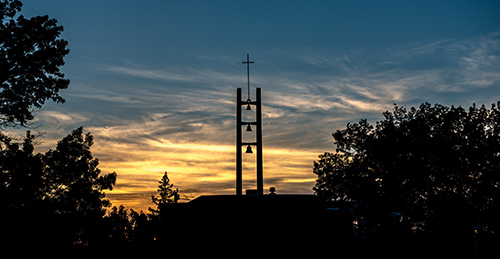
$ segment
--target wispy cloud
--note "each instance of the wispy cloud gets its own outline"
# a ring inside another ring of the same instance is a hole
[[[156,70],[142,69],[127,67],[107,66],[103,66],[103,70],[110,72],[136,77],[150,79],[158,80],[177,81],[193,81],[194,79],[184,75],[163,70]]]
[[[43,112],[40,116],[39,120],[43,120],[45,123],[49,122],[52,124],[69,123],[67,122],[77,123],[81,123],[87,120],[87,117],[80,113],[70,113],[51,110],[53,111],[47,111]]]
[[[413,107],[425,101],[466,106],[472,102],[490,103],[497,99],[500,85],[500,32],[468,40],[450,39],[432,42],[417,42],[384,49],[371,50],[367,48],[341,53],[326,51],[268,51],[251,69],[252,89],[262,86],[263,92],[265,186],[277,186],[279,193],[296,192],[310,193],[313,185],[312,163],[322,152],[334,150],[331,133],[345,126],[346,122],[356,122],[361,118],[380,120],[382,112],[392,109],[394,103]],[[94,156],[100,158],[102,172],[117,171],[118,183],[110,197],[118,204],[129,202],[129,206],[145,209],[135,199],[146,199],[155,192],[157,183],[164,171],[168,171],[171,179],[181,190],[189,190],[193,195],[234,193],[234,140],[236,87],[246,88],[246,68],[237,60],[223,56],[217,61],[218,56],[204,54],[196,56],[198,63],[196,67],[168,65],[161,69],[131,62],[98,66],[98,70],[114,78],[113,82],[106,81],[78,82],[67,93],[68,103],[63,106],[50,105],[36,118],[47,133],[43,147],[54,147],[56,141],[81,124],[95,136]],[[253,183],[254,158],[247,155],[245,162],[245,183],[250,189]],[[149,179],[139,183],[136,179]]]
[[[341,100],[346,100],[349,108],[365,110],[366,106],[362,105],[349,106],[349,100],[357,100],[373,106],[375,110],[381,107],[385,107],[392,102],[416,105],[423,101],[447,102],[446,93],[469,92],[479,88],[484,89],[478,93],[486,96],[483,91],[493,91],[486,88],[498,86],[500,73],[500,36],[498,32],[474,38],[462,40],[458,39],[450,39],[431,42],[416,42],[385,49],[370,50],[364,49],[339,56],[335,54],[312,52],[305,56],[304,61],[316,66],[319,70],[331,70],[330,78],[325,72],[318,76],[314,74],[310,77],[311,81],[324,86],[328,93],[339,96]],[[454,98],[459,102],[467,101]],[[464,94],[464,98],[470,97]]]
[[[476,41],[467,42],[458,46],[465,49],[469,48],[474,50],[461,58],[461,78],[463,81],[462,86],[488,87],[500,83],[500,31],[483,37]]]
[[[181,68],[177,67],[170,67],[163,69],[150,69],[137,65],[131,66],[129,63],[129,66],[102,66],[102,70],[114,73],[133,77],[164,81],[192,82],[199,86],[214,83],[223,83],[224,85],[228,85],[238,83],[242,83],[244,78],[241,74],[235,74],[227,73],[227,71],[218,71],[211,69],[197,69],[190,67],[185,67]]]

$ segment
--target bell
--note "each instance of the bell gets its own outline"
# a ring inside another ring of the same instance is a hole
[[[249,125],[251,124],[247,125],[246,131],[252,131],[251,125]]]
[[[250,145],[249,146],[248,144],[247,149],[245,153],[253,153],[253,152]]]
[[[251,108],[250,104],[251,100],[249,99],[247,99],[247,104],[248,102],[246,109],[247,110],[251,110]]]

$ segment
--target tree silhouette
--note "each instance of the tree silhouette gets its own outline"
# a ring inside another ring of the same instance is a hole
[[[73,226],[77,228],[79,239],[87,239],[91,237],[83,236],[91,231],[96,224],[104,215],[105,211],[105,207],[109,207],[111,203],[106,199],[103,190],[107,189],[112,190],[116,180],[116,173],[110,173],[103,176],[98,168],[98,159],[93,158],[90,148],[93,144],[93,136],[89,133],[83,135],[83,128],[80,127],[58,142],[57,146],[55,150],[49,150],[45,155],[44,160],[45,164],[46,194],[46,199],[55,203],[56,214],[67,216],[75,219]]]
[[[150,208],[149,209],[150,212],[154,215],[158,215],[160,212],[163,205],[171,203],[177,203],[178,199],[179,199],[178,190],[173,190],[173,184],[170,184],[170,180],[168,177],[168,175],[166,171],[163,176],[159,182],[158,189],[157,188],[158,195],[156,196],[152,195],[151,197],[152,201],[157,207],[156,209]]]
[[[114,249],[123,249],[129,242],[131,238],[132,226],[131,218],[124,206],[120,205],[118,209],[115,205],[106,217],[108,228],[107,239],[112,245]]]
[[[319,196],[331,201],[341,201],[345,203],[362,205],[367,208],[376,208],[377,214],[387,216],[371,219],[379,233],[396,225],[409,232],[421,232],[446,239],[452,236],[467,239],[474,226],[482,225],[483,233],[498,233],[500,225],[500,145],[500,117],[499,102],[488,110],[484,105],[479,108],[474,105],[467,110],[460,107],[449,107],[424,103],[418,108],[407,109],[395,105],[394,112],[384,112],[384,118],[374,126],[363,120],[355,124],[347,124],[346,129],[336,131],[333,135],[337,148],[335,153],[326,153],[319,156],[320,160],[314,163],[314,172],[318,177],[314,190]]]
[[[102,237],[98,237],[104,213],[104,208],[110,205],[103,191],[107,189],[111,190],[116,180],[116,173],[101,175],[101,171],[97,168],[98,160],[93,158],[90,149],[93,143],[93,137],[88,133],[84,135],[81,126],[59,142],[55,150],[50,150],[44,154],[34,154],[35,137],[28,131],[21,145],[3,135],[0,144],[0,205],[0,222],[9,222],[4,230],[5,236],[10,236],[9,242],[16,244],[38,244],[45,249],[71,246],[75,243],[87,244]]]
[[[41,201],[44,194],[43,187],[43,163],[41,154],[33,154],[35,137],[28,130],[22,144],[16,143],[10,138],[0,134],[0,161],[1,169],[0,178],[2,185],[0,185],[0,207],[6,210],[20,209],[34,207]]]
[[[48,99],[60,103],[65,100],[58,94],[59,90],[68,88],[69,80],[64,79],[64,75],[58,68],[64,64],[64,57],[69,53],[66,40],[58,39],[64,27],[57,25],[57,19],[51,19],[47,16],[38,16],[27,19],[22,15],[16,15],[21,9],[22,3],[17,0],[5,0],[0,3],[0,13],[2,20],[0,24],[0,126],[24,125],[34,118],[33,112],[41,108]]]
[[[118,207],[114,206],[104,218],[106,235],[106,241],[104,242],[108,249],[124,251],[140,251],[143,249],[148,247],[155,242],[155,239],[158,234],[159,225],[157,221],[150,219],[150,215],[146,215],[143,211],[137,212],[131,209],[128,212],[122,204]]]

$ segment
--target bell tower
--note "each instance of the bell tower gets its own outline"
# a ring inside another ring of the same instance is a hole
[[[257,188],[256,193],[263,196],[263,167],[262,144],[262,130],[261,107],[261,88],[256,88],[256,92],[255,101],[252,101],[250,97],[250,88],[249,65],[255,62],[249,60],[249,54],[247,54],[247,61],[241,62],[247,65],[247,77],[248,97],[246,101],[242,101],[242,89],[237,87],[237,95],[236,106],[237,110],[236,137],[236,195],[242,195],[242,150],[243,146],[246,146],[246,153],[253,153],[252,146],[256,146],[257,157],[256,162],[257,165],[256,170]],[[255,142],[242,142],[242,127],[246,125],[246,131],[252,131],[252,124],[256,127]],[[253,105],[255,106],[256,112],[256,120],[247,122],[242,121],[242,106],[246,106],[246,110],[251,110]]]

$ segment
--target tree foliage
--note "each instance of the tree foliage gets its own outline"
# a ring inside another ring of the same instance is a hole
[[[44,189],[43,154],[33,154],[35,137],[28,130],[22,143],[17,143],[7,136],[0,135],[0,183],[0,207],[7,209],[20,209],[33,206],[38,202],[43,199],[44,193]]]
[[[384,119],[373,125],[364,120],[354,124],[349,123],[345,129],[336,131],[333,135],[337,148],[335,153],[324,153],[314,165],[314,172],[318,177],[314,190],[320,196],[328,200],[341,201],[352,204],[361,204],[378,209],[382,213],[398,212],[402,216],[394,220],[390,224],[399,224],[409,230],[438,234],[471,229],[473,225],[480,225],[487,231],[500,230],[500,147],[500,102],[488,109],[484,105],[478,108],[475,104],[467,110],[460,107],[424,104],[417,108],[406,109],[395,105],[394,112],[384,112]]]
[[[90,150],[93,143],[92,135],[83,133],[83,128],[80,127],[61,140],[55,150],[50,150],[44,154],[34,154],[35,137],[28,131],[22,143],[18,143],[2,134],[0,144],[0,198],[1,222],[10,222],[5,232],[13,236],[31,234],[34,239],[47,247],[61,245],[71,245],[75,242],[85,244],[91,240],[96,238],[94,234],[98,232],[100,221],[110,203],[105,197],[104,190],[111,190],[116,180],[116,173],[102,175],[98,167],[98,160],[93,157]],[[23,239],[19,244],[27,242]]]
[[[0,134],[0,218],[0,222],[8,222],[1,232],[10,239],[4,244],[19,249],[24,246],[34,247],[41,253],[64,249],[87,248],[81,251],[97,251],[111,254],[117,251],[124,254],[128,251],[140,252],[161,244],[162,231],[167,231],[168,223],[168,211],[163,205],[178,202],[178,189],[174,190],[166,172],[159,182],[158,195],[151,198],[157,208],[146,214],[142,211],[126,210],[124,206],[114,207],[107,211],[111,203],[106,199],[105,190],[112,190],[116,180],[116,173],[103,174],[98,167],[99,162],[92,154],[93,136],[89,133],[85,134],[82,127],[76,129],[59,141],[55,149],[42,153],[34,153],[36,138],[29,130],[21,142]],[[162,244],[170,240],[166,237]]]
[[[158,207],[156,209],[150,208],[149,207],[149,211],[156,215],[159,214],[161,209],[163,205],[171,203],[177,203],[178,199],[179,199],[178,190],[174,190],[173,188],[173,184],[169,183],[171,182],[166,171],[163,176],[159,182],[158,188],[157,190],[158,194],[157,196],[153,195],[151,197],[152,202]]]
[[[173,184],[170,183],[167,172],[165,172],[160,181],[157,189],[158,195],[151,195],[151,201],[156,205],[156,209],[149,207],[149,213],[145,214],[143,211],[137,212],[131,209],[128,212],[123,205],[118,207],[114,206],[107,214],[104,218],[105,225],[104,227],[107,237],[104,243],[109,247],[122,251],[133,251],[154,250],[158,247],[162,247],[169,245],[179,244],[178,236],[182,233],[177,233],[173,237],[171,233],[184,230],[183,228],[175,223],[175,217],[171,218],[171,214],[175,209],[172,211],[168,204],[175,206],[179,198],[178,190],[173,188]]]
[[[123,251],[132,251],[129,246],[132,242],[138,251],[148,250],[158,234],[159,216],[131,210],[127,212],[123,206],[112,208],[105,217],[106,209],[112,204],[106,199],[105,190],[112,190],[116,180],[116,173],[102,174],[98,167],[99,162],[92,154],[93,137],[90,133],[84,134],[82,126],[58,142],[57,147],[45,153],[34,154],[36,138],[29,130],[21,142],[0,132],[0,221],[5,226],[0,229],[7,240],[3,242],[4,246],[18,253],[29,252],[33,249],[39,254],[85,247],[100,252],[117,253],[109,249],[119,249]],[[60,103],[66,101],[59,95],[59,91],[68,87],[69,82],[59,68],[64,65],[64,57],[70,52],[67,48],[68,42],[60,38],[63,29],[56,20],[45,15],[27,18],[20,14],[22,3],[17,0],[0,0],[0,117],[0,128],[20,125],[25,127],[48,100]],[[159,212],[161,205],[178,199],[177,190],[173,191],[165,173],[164,183],[159,190],[160,197],[152,202],[159,206],[155,212]]]
[[[2,20],[0,25],[0,125],[24,125],[34,118],[34,111],[40,109],[48,99],[60,103],[65,101],[58,93],[62,89],[67,89],[70,80],[64,79],[64,74],[59,70],[64,63],[64,57],[70,52],[67,48],[68,42],[59,38],[64,27],[57,25],[57,20],[47,16],[37,16],[29,19],[17,14],[21,9],[22,3],[17,0],[5,0],[0,2],[0,13]]]
[[[106,222],[107,232],[107,242],[112,245],[116,249],[124,249],[132,243],[140,247],[143,247],[154,242],[158,234],[158,228],[159,230],[158,222],[153,219],[151,214],[146,214],[142,211],[138,212],[132,209],[128,210],[122,205],[118,207],[114,206],[105,217],[104,220]]]
[[[61,208],[57,210],[61,213],[74,212],[83,213],[87,216],[94,213],[96,217],[102,217],[105,212],[103,208],[110,206],[110,202],[106,199],[103,190],[107,189],[112,190],[116,180],[116,173],[101,175],[101,170],[97,167],[99,163],[97,158],[93,158],[90,148],[93,144],[93,137],[90,133],[84,134],[82,127],[79,127],[60,141],[59,141],[55,150],[49,150],[44,156],[46,188],[46,198],[57,202]]]

